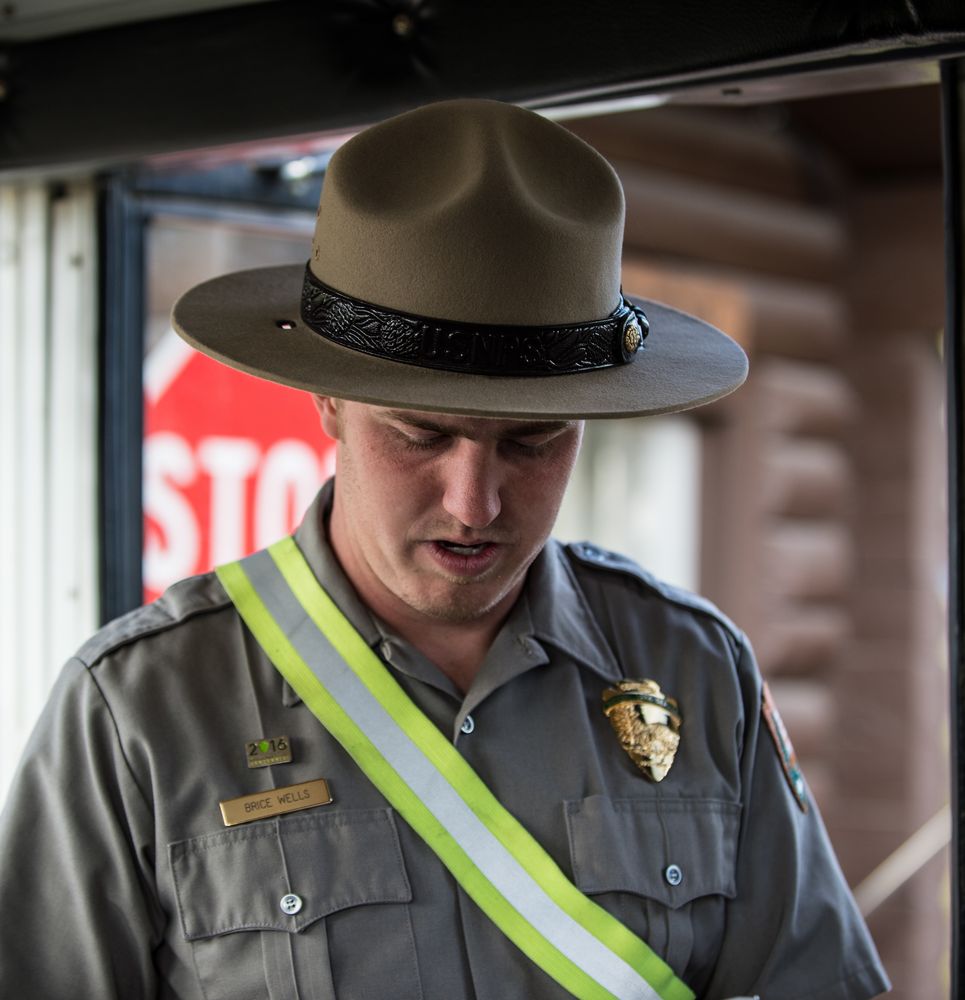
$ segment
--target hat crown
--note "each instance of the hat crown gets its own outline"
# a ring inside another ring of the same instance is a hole
[[[560,126],[524,109],[486,100],[460,100],[430,105],[374,126],[349,141],[333,156],[324,182],[310,265],[314,274],[325,283],[353,297],[403,312],[463,322],[521,325],[565,324],[597,320],[609,314],[620,300],[620,255],[624,211],[623,192],[613,169],[595,150]]]
[[[706,323],[648,299],[625,301],[620,291],[620,249],[623,226],[623,192],[614,171],[600,155],[563,128],[523,109],[490,101],[468,100],[430,105],[374,126],[346,143],[329,162],[310,262],[232,273],[202,283],[181,296],[171,315],[175,329],[192,345],[235,368],[315,393],[397,408],[525,419],[567,419],[671,413],[715,399],[734,389],[745,377],[748,361],[738,345]]]

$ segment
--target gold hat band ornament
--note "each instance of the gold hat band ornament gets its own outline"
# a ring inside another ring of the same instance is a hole
[[[655,681],[648,679],[637,680],[627,679],[604,691],[603,696],[604,710],[623,748],[643,774],[654,782],[662,781],[672,766],[679,744],[679,729],[682,723],[679,707],[675,699],[665,695]]]

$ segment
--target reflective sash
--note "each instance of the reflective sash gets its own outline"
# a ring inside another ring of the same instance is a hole
[[[694,994],[640,938],[577,889],[535,839],[505,809],[451,743],[401,689],[387,669],[321,587],[292,538],[287,538],[263,551],[218,569],[219,579],[259,644],[302,700],[409,825],[425,840],[476,904],[520,950],[574,996],[588,1000],[694,1000]]]

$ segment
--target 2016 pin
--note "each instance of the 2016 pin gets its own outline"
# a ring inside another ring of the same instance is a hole
[[[261,738],[246,743],[246,750],[247,766],[251,769],[292,762],[291,744],[288,737],[284,735],[271,738]]]

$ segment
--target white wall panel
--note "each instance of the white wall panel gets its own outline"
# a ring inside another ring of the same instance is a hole
[[[96,263],[95,199],[93,190],[86,185],[68,189],[68,196],[53,203],[51,253],[51,299],[49,337],[48,483],[51,500],[48,510],[48,589],[51,617],[61,624],[50,636],[50,660],[60,664],[96,626],[98,618],[97,593],[97,414]]]
[[[42,182],[0,185],[0,544],[0,732],[4,734],[5,753],[0,756],[0,797],[4,794],[17,759],[63,661],[97,625],[96,516],[96,260],[94,195],[86,183],[55,189]]]
[[[685,415],[621,420],[587,421],[583,448],[555,528],[555,535],[565,540],[589,539],[602,547],[628,555],[663,580],[691,590],[699,590],[700,452],[700,429],[692,419]]]

